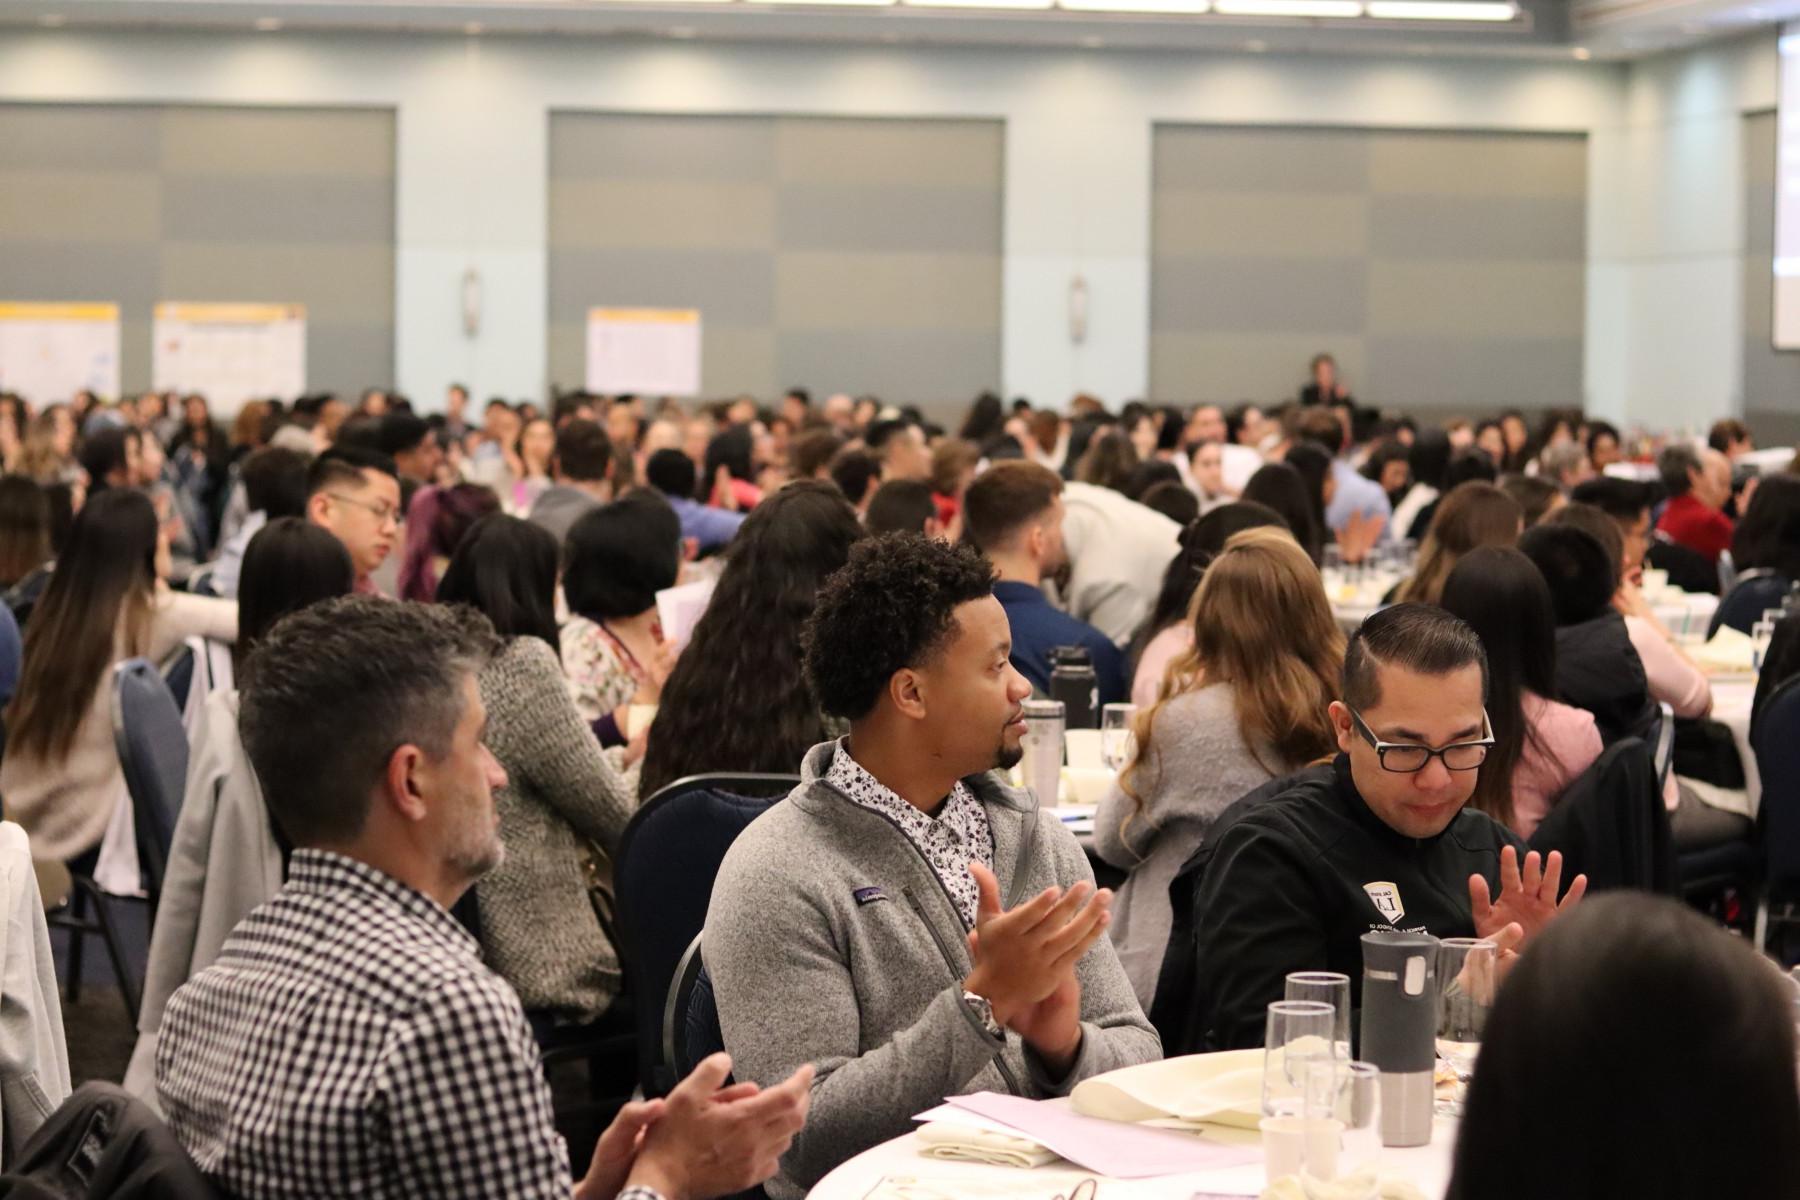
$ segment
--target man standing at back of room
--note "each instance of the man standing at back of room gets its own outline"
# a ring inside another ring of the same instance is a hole
[[[713,892],[703,943],[725,1039],[742,1079],[773,1082],[805,1062],[817,1065],[809,1123],[766,1188],[773,1200],[794,1200],[842,1161],[909,1130],[913,1116],[949,1096],[984,1090],[1034,1097],[1063,1096],[1084,1078],[1158,1057],[1160,1050],[1106,934],[1112,894],[1094,890],[1088,861],[1070,832],[998,772],[1019,762],[1027,684],[1009,663],[1011,632],[991,589],[992,569],[972,549],[914,535],[896,534],[862,541],[822,590],[806,636],[807,677],[822,711],[851,722],[848,738],[819,744],[805,756],[800,786],[745,830],[727,854]]]
[[[999,578],[992,589],[1006,612],[1013,638],[1012,663],[1040,694],[1047,694],[1057,648],[1074,645],[1086,649],[1094,668],[1100,704],[1119,702],[1128,698],[1129,684],[1123,652],[1097,629],[1053,607],[1042,591],[1042,582],[1064,565],[1062,481],[1052,470],[1032,462],[1012,461],[996,464],[970,484],[964,499],[965,537],[993,563]]]

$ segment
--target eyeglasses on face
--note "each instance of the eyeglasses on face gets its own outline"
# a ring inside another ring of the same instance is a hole
[[[1380,741],[1356,709],[1348,709],[1360,736],[1376,751],[1381,768],[1387,772],[1411,774],[1423,770],[1434,757],[1440,759],[1447,770],[1455,772],[1475,770],[1481,766],[1495,741],[1490,721],[1484,709],[1482,716],[1483,737],[1478,740],[1453,743],[1439,748],[1407,743],[1393,743]]]
[[[342,494],[326,492],[326,495],[339,502],[363,509],[373,515],[380,524],[385,524],[391,521],[398,523],[399,515],[396,509],[384,503],[375,504]]]

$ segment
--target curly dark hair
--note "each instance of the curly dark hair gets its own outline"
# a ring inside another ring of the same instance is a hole
[[[937,651],[954,626],[955,607],[992,594],[994,572],[989,562],[970,546],[950,544],[909,532],[868,539],[851,548],[848,564],[825,584],[803,638],[806,675],[823,712],[854,721],[872,712],[895,671],[924,663]]]
[[[852,544],[865,534],[854,511],[834,484],[802,480],[775,491],[753,509],[726,551],[726,563],[712,597],[663,690],[642,767],[640,791],[644,797],[685,776],[714,771],[797,773],[804,753],[828,735],[802,671],[800,639],[825,578],[844,565]]]

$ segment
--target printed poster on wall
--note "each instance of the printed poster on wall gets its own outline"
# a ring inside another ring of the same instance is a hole
[[[655,396],[691,397],[699,394],[701,379],[701,313],[694,309],[592,308],[588,312],[587,335],[586,386],[590,392],[608,395],[627,393]]]
[[[306,318],[304,305],[288,304],[164,302],[155,307],[153,332],[152,385],[155,389],[199,393],[207,398],[215,413],[232,413],[248,400],[269,397],[290,401],[306,391]]]
[[[64,303],[0,302],[0,392],[15,392],[38,408],[57,403],[67,403],[77,391],[87,390],[104,399],[116,399],[120,390],[120,317],[118,305],[110,303]]]

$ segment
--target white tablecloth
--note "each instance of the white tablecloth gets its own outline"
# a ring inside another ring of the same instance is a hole
[[[860,1200],[886,1176],[909,1176],[924,1179],[1017,1179],[1028,1173],[1018,1169],[927,1159],[918,1154],[915,1136],[909,1133],[855,1157],[828,1175],[808,1194],[814,1200]],[[1196,1195],[1255,1196],[1264,1186],[1264,1165],[1259,1162],[1244,1166],[1142,1180],[1102,1180],[1095,1200],[1192,1200]],[[1443,1197],[1450,1177],[1456,1131],[1456,1121],[1441,1117],[1436,1120],[1433,1141],[1424,1147],[1383,1151],[1382,1174],[1407,1178],[1428,1197]],[[1033,1183],[1043,1181],[1046,1195],[1055,1187],[1064,1195],[1091,1173],[1063,1161],[1028,1172]]]
[[[1740,813],[1754,820],[1760,801],[1761,785],[1758,767],[1749,742],[1750,717],[1756,684],[1754,679],[1734,678],[1729,680],[1716,680],[1712,682],[1713,702],[1712,717],[1730,730],[1737,748],[1745,777],[1744,807],[1738,806],[1734,792],[1702,785],[1695,787],[1710,806]]]

